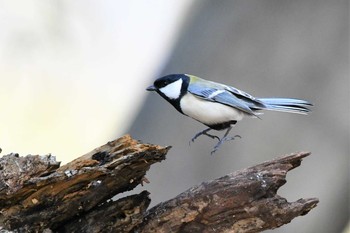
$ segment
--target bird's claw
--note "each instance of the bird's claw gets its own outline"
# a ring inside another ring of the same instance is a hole
[[[234,140],[236,138],[241,138],[241,136],[240,135],[236,135],[232,137],[224,137],[221,139],[219,141],[214,147],[215,148],[211,151],[211,155],[213,155],[219,148],[224,142]]]
[[[204,135],[205,135],[213,139],[217,139],[218,141],[218,143],[216,144],[211,152],[211,155],[213,155],[219,148],[224,142],[228,141],[233,140],[236,138],[241,138],[241,136],[240,135],[236,135],[232,137],[229,137],[227,136],[232,128],[233,127],[229,127],[223,137],[220,139],[218,136],[210,134],[207,132],[211,130],[211,128],[208,128],[198,133],[189,141],[189,145],[196,140],[199,136]]]
[[[218,136],[209,134],[207,133],[205,133],[203,134],[213,139],[218,139],[216,140],[220,141],[220,138]]]
[[[241,136],[240,135],[236,135],[232,137],[227,137],[223,138],[224,141],[228,141],[233,140],[236,138],[241,138]]]
[[[218,136],[207,133],[210,129],[211,128],[207,129],[206,129],[198,133],[189,141],[189,145],[190,145],[192,141],[192,144],[199,136],[204,135],[205,135],[213,139],[218,139],[216,140],[220,141],[220,138]]]

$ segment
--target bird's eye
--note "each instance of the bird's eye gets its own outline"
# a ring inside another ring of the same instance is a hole
[[[164,87],[168,85],[169,83],[169,81],[163,81],[161,84],[162,87]]]

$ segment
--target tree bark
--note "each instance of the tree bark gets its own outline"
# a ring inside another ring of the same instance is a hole
[[[114,141],[110,142],[75,160],[61,167],[53,155],[20,157],[16,154],[11,154],[4,156],[0,159],[0,231],[11,230],[18,232],[155,232],[257,232],[267,229],[273,229],[289,222],[296,217],[307,213],[318,204],[318,198],[301,199],[291,203],[276,194],[277,190],[286,182],[286,175],[288,171],[300,165],[302,159],[310,153],[296,153],[266,162],[193,187],[170,200],[160,204],[147,211],[150,201],[149,194],[146,190],[139,194],[127,196],[114,201],[110,199],[117,194],[133,189],[138,185],[149,181],[144,177],[151,165],[164,159],[170,147],[163,147],[155,145],[140,143],[127,135]]]
[[[232,173],[212,181],[205,182],[184,192],[173,199],[158,205],[148,211],[144,221],[136,228],[138,232],[248,232],[259,232],[263,230],[276,228],[291,221],[295,217],[306,214],[319,203],[317,198],[301,199],[290,203],[284,198],[276,194],[277,190],[286,182],[286,175],[288,171],[300,165],[302,159],[311,153],[298,153],[283,157]]]

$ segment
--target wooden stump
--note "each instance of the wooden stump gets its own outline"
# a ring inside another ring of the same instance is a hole
[[[163,232],[257,232],[278,227],[289,222],[296,217],[307,213],[319,203],[317,198],[302,199],[291,203],[276,194],[277,190],[286,182],[286,175],[288,171],[300,165],[302,159],[311,154],[307,153],[297,153],[282,157],[245,169],[241,170],[191,188],[172,199],[147,210],[150,202],[149,193],[144,191],[136,195],[131,195],[112,202],[111,198],[115,195],[133,189],[138,185],[148,181],[144,176],[153,163],[163,161],[170,147],[163,147],[155,145],[140,143],[127,135],[114,141],[110,142],[75,160],[61,167],[54,156],[32,156],[20,157],[16,154],[5,155],[0,160],[0,231],[12,230],[19,232]]]

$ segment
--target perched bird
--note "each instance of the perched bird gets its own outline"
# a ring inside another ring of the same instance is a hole
[[[285,112],[302,114],[306,114],[311,110],[307,107],[312,106],[312,104],[304,100],[289,98],[256,98],[251,95],[236,88],[197,77],[193,75],[185,74],[172,74],[160,78],[154,81],[154,84],[148,87],[146,91],[155,91],[176,108],[179,112],[196,120],[209,127],[195,135],[191,140],[192,142],[201,135],[205,135],[211,138],[220,140],[214,147],[212,154],[221,146],[223,142],[233,139],[239,135],[232,137],[227,137],[234,124],[241,120],[246,116],[250,116],[259,118],[260,110],[268,110]],[[221,139],[217,136],[207,133],[211,130],[227,130]]]

